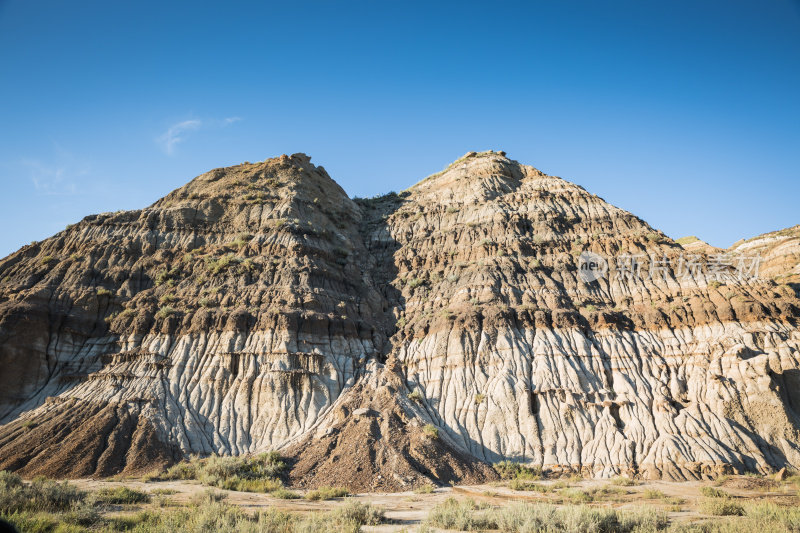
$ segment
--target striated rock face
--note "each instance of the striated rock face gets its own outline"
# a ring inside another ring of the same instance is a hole
[[[507,458],[560,471],[606,476],[622,473],[684,480],[722,472],[800,467],[800,302],[791,287],[766,279],[741,279],[730,271],[681,273],[676,265],[684,249],[633,215],[612,206],[578,186],[510,160],[501,152],[471,153],[399,195],[354,201],[304,154],[210,171],[141,211],[92,216],[45,241],[24,248],[0,262],[0,465],[30,475],[80,476],[143,472],[195,453],[242,454],[278,448],[295,459],[291,479],[298,487],[338,483],[359,490],[398,490],[427,482],[476,481],[495,476],[487,464]],[[579,271],[584,250],[609,258],[640,255],[670,263],[655,276],[627,277],[618,269],[587,283]]]
[[[800,224],[793,227],[761,235],[750,239],[737,242],[729,250],[731,254],[750,255],[756,254],[762,258],[761,271],[761,276],[773,278],[776,282],[790,284],[800,290]]]

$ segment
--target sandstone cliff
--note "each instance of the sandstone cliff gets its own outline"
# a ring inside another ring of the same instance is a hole
[[[91,216],[47,240],[27,246],[0,262],[0,465],[30,475],[83,476],[143,472],[193,454],[242,454],[278,448],[293,458],[292,482],[303,487],[336,482],[358,489],[394,490],[426,483],[487,479],[495,474],[486,465],[506,458],[554,470],[606,476],[622,473],[684,480],[732,470],[765,472],[785,466],[800,467],[800,302],[791,286],[764,279],[740,279],[733,271],[679,273],[680,246],[635,216],[608,204],[579,186],[508,159],[502,152],[471,153],[399,195],[353,200],[303,153],[207,172],[144,210]],[[627,278],[613,272],[589,283],[580,276],[580,254],[586,250],[605,257],[639,256],[665,259],[658,275]]]

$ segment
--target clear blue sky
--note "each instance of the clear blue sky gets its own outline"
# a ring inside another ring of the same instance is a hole
[[[504,149],[513,158],[569,180],[638,215],[675,238],[691,233],[725,247],[738,239],[800,223],[800,4],[796,1],[551,1],[511,3],[348,2],[290,3],[200,2],[0,0],[0,257],[31,241],[43,239],[90,213],[144,207],[207,169],[294,152],[307,152],[352,195],[366,196],[405,188],[471,150]]]

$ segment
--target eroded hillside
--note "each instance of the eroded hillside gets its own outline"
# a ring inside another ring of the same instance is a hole
[[[143,472],[194,453],[242,454],[278,448],[293,458],[292,481],[305,487],[336,482],[361,490],[395,490],[425,483],[488,479],[495,474],[485,465],[504,459],[599,476],[624,474],[681,479],[737,471],[800,467],[799,303],[793,288],[768,279],[742,278],[730,269],[716,273],[679,271],[682,248],[646,223],[569,182],[508,159],[502,152],[471,153],[401,194],[354,201],[303,153],[208,172],[144,210],[92,216],[43,242],[28,246],[0,262],[0,468],[68,477]],[[614,272],[588,283],[580,276],[580,253],[588,251],[609,258],[640,256],[664,260],[658,276],[623,277]]]

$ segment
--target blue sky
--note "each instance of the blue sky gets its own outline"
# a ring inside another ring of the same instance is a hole
[[[800,223],[800,4],[796,1],[584,1],[500,3],[362,2],[250,3],[0,0],[0,234],[0,257],[33,240],[40,240],[91,213],[144,207],[207,169],[305,151],[352,195],[367,196],[405,188],[471,150],[505,150],[510,157],[575,182],[676,237],[693,233],[718,246],[728,246],[738,239]]]

